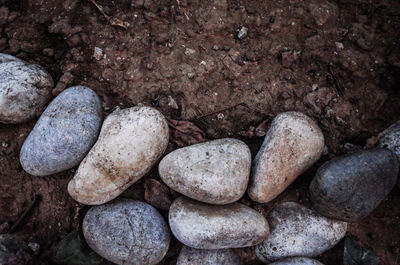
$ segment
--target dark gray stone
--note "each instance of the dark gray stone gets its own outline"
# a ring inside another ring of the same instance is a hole
[[[85,216],[83,223],[83,233],[87,243],[91,248],[101,256],[110,261],[120,265],[153,265],[159,263],[168,251],[170,240],[170,235],[168,227],[163,218],[155,208],[144,202],[136,201],[125,199],[121,199],[99,206],[92,207]]]
[[[176,265],[242,265],[240,259],[236,253],[231,249],[207,250],[202,250],[198,249],[190,248],[186,246],[183,246],[178,257]]]
[[[52,78],[48,72],[38,65],[30,64],[10,55],[0,53],[0,123],[16,124],[27,121],[37,116],[38,114],[51,98],[51,91],[54,85]]]
[[[43,176],[60,172],[69,169],[78,165],[96,141],[99,133],[102,120],[102,115],[101,102],[95,93],[89,88],[82,86],[71,87],[64,91],[52,101],[43,113],[33,129],[23,144],[20,155],[20,162],[25,171],[32,175]]]
[[[378,142],[378,147],[382,148],[386,148],[391,150],[396,153],[397,156],[400,161],[400,121],[398,121],[392,125],[382,132]]]
[[[290,258],[279,261],[278,262],[270,263],[270,265],[324,265],[324,264],[320,262],[313,259],[301,257],[297,257],[295,258]]]
[[[324,215],[329,217],[347,221],[358,221],[365,217],[375,209],[379,204],[389,193],[395,184],[399,168],[399,164],[396,155],[392,151],[385,149],[374,149],[360,151],[356,153],[340,157],[327,162],[319,168],[310,186],[311,197],[315,210]]]

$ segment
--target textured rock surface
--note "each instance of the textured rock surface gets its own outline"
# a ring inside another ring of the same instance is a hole
[[[127,109],[117,110],[110,114],[104,121],[98,140],[85,158],[81,163],[75,176],[68,184],[68,192],[74,199],[81,203],[94,205],[104,203],[115,198],[131,185],[140,179],[143,175],[147,173],[163,153],[167,147],[169,138],[168,133],[168,125],[163,115],[154,108],[146,107],[133,107]]]
[[[232,249],[207,250],[203,250],[191,248],[183,246],[178,257],[176,265],[241,265],[242,263],[239,258]]]
[[[182,197],[175,200],[171,206],[169,213],[169,222],[171,230],[175,237],[184,244],[190,247],[200,249],[212,249],[235,248],[245,247],[255,245],[261,242],[268,236],[269,230],[268,223],[263,216],[254,210],[242,204],[236,203],[222,206],[208,205]]]
[[[319,168],[310,186],[310,190],[313,207],[320,213],[326,216],[347,221],[356,221],[362,219],[375,209],[379,204],[389,193],[395,185],[399,168],[399,164],[396,156],[393,152],[387,149],[373,149],[360,151],[356,153],[340,157],[327,162]]]
[[[325,265],[320,262],[313,259],[301,257],[298,257],[294,258],[290,258],[279,261],[278,262],[270,263],[270,265]]]
[[[51,90],[54,85],[52,78],[49,73],[39,66],[38,65],[30,64],[15,57],[5,54],[0,53],[0,123],[9,123],[14,124],[24,122],[34,118],[46,103],[50,100],[51,94]]]
[[[170,235],[168,227],[164,220],[157,210],[148,204],[143,202],[124,199],[120,199],[111,203],[99,206],[92,207],[85,216],[83,223],[83,234],[88,244],[93,250],[106,259],[117,264],[124,265],[151,265],[159,263],[165,255],[169,247]]]
[[[78,165],[96,141],[101,126],[102,116],[101,102],[95,93],[89,88],[82,86],[76,86],[67,89],[54,99],[46,109],[25,141],[22,147],[20,155],[20,162],[25,171],[32,175],[43,176],[60,172]]]
[[[253,163],[253,169],[248,192],[251,199],[258,202],[263,203],[270,201],[279,195],[285,189],[302,173],[315,163],[321,155],[324,145],[324,137],[318,125],[311,119],[302,113],[294,112],[287,112],[278,115],[273,121],[261,148],[258,153]]]
[[[382,148],[386,148],[391,150],[396,153],[397,156],[400,161],[400,120],[392,125],[382,132],[378,142],[378,146]]]
[[[299,204],[294,202],[285,202],[277,205],[269,214],[268,219],[271,228],[271,232],[267,239],[256,247],[257,256],[264,262],[268,262],[290,257],[314,257],[321,254],[335,245],[344,237],[347,229],[347,223],[330,219],[322,216]]]
[[[238,200],[245,192],[247,187],[251,165],[251,154],[247,145],[243,142],[239,140],[226,138],[198,144],[176,150],[170,153],[161,160],[159,167],[159,173],[162,180],[171,188],[187,196],[200,201],[213,204],[227,204]]]

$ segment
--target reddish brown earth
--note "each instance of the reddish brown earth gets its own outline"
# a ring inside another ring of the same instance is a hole
[[[318,122],[325,136],[328,152],[315,167],[298,179],[274,202],[264,205],[252,204],[247,197],[241,200],[266,214],[276,201],[292,199],[308,203],[308,185],[317,167],[331,157],[342,154],[365,145],[366,140],[400,118],[400,43],[400,2],[393,0],[374,1],[370,0],[339,1],[317,0],[262,1],[210,0],[143,0],[97,1],[112,20],[107,20],[89,0],[2,0],[0,11],[0,51],[42,65],[51,73],[57,85],[54,95],[68,86],[79,84],[86,85],[96,91],[104,102],[104,115],[110,113],[115,106],[128,107],[141,103],[155,106],[167,117],[176,120],[190,120],[204,131],[207,139],[229,136],[244,139],[255,154],[272,117],[283,111],[296,110],[306,113]],[[0,125],[0,226],[5,227],[14,223],[36,194],[41,194],[42,200],[25,219],[15,233],[26,241],[39,243],[41,247],[37,264],[48,264],[47,256],[50,248],[71,230],[79,227],[84,213],[88,208],[73,201],[66,192],[66,184],[73,175],[74,170],[47,177],[33,177],[22,171],[18,157],[22,143],[36,122],[19,125]],[[397,186],[388,197],[371,215],[361,222],[352,224],[348,233],[380,256],[383,264],[398,264],[400,257],[400,190]],[[128,190],[125,196],[146,200],[164,211],[176,194],[148,179],[159,179],[154,169],[141,181]],[[343,242],[317,259],[327,264],[342,264]],[[181,141],[178,135],[170,145],[170,149],[202,139],[201,130],[192,131],[194,137]],[[170,251],[162,264],[174,264],[180,245],[174,240]],[[251,265],[254,257],[251,249],[238,251]],[[248,28],[248,35],[240,41],[237,37],[237,30],[244,26]],[[110,21],[118,21],[127,28],[110,25]]]

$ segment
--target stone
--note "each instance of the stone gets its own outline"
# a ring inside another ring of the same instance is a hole
[[[31,175],[40,176],[44,176],[54,174],[77,166],[82,160],[96,141],[100,130],[102,119],[102,112],[101,103],[97,95],[89,88],[82,86],[71,87],[64,91],[51,102],[41,116],[33,129],[26,139],[22,147],[20,155],[20,162],[24,170]]]
[[[89,210],[84,218],[82,227],[84,236],[90,248],[104,258],[119,265],[151,265],[158,264],[163,258],[168,250],[170,242],[170,233],[167,225],[163,218],[155,208],[144,202],[125,199],[119,199],[110,203],[93,207]]]
[[[294,258],[290,258],[279,261],[272,263],[269,264],[271,265],[324,265],[324,264],[316,260],[308,258],[300,257],[296,257]]]
[[[226,204],[234,202],[241,198],[247,188],[251,165],[251,155],[250,150],[244,142],[234,139],[226,138],[193,145],[175,150],[164,157],[159,164],[159,174],[162,180],[172,189],[196,200],[212,204]]]
[[[248,193],[251,199],[257,202],[264,203],[268,202],[274,199],[296,179],[300,175],[315,163],[321,156],[324,146],[324,137],[318,125],[309,117],[299,112],[286,112],[280,114],[274,119],[262,145],[256,157],[253,162],[253,166]]]
[[[285,258],[294,257],[314,257],[323,253],[334,246],[345,236],[347,228],[347,223],[327,218],[318,214],[307,208],[295,202],[284,202],[277,205],[269,214],[267,218],[271,228],[271,232],[267,239],[256,247],[256,253],[259,259],[264,262],[270,262]]]
[[[36,117],[51,98],[51,91],[54,85],[53,79],[49,73],[40,66],[28,63],[10,55],[0,53],[0,123],[12,124],[16,124],[28,121]]]
[[[399,163],[395,154],[391,151],[387,149],[373,149],[371,150],[365,150],[336,158],[327,162],[320,167],[310,185],[311,199],[315,210],[324,215],[333,218],[348,221],[358,221],[362,219],[372,212],[389,193],[395,185],[399,168]]]
[[[169,222],[171,230],[175,237],[181,242],[187,246],[198,249],[214,249],[237,248],[252,246],[261,242],[267,238],[269,231],[268,223],[264,217],[256,211],[242,204],[236,203],[225,205],[209,205],[186,198],[182,197],[175,200],[171,206],[169,213]]]
[[[68,184],[68,191],[72,198],[81,203],[93,205],[102,204],[115,198],[130,186],[144,176],[152,167],[164,152],[168,144],[169,138],[169,133],[167,121],[161,113],[155,109],[150,107],[133,107],[112,112],[105,120],[102,126],[98,140],[81,163],[74,177]]]
[[[400,161],[400,121],[398,121],[392,125],[382,132],[380,135],[377,146],[381,148],[386,148],[392,150],[397,156]]]
[[[240,259],[232,249],[205,250],[190,248],[186,246],[183,246],[178,257],[176,265],[242,265]]]
[[[248,28],[243,26],[244,27],[242,27],[238,30],[237,37],[240,40],[244,39],[248,34]]]

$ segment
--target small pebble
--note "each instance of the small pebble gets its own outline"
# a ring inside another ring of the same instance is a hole
[[[306,115],[296,112],[287,112],[278,115],[273,121],[259,152],[253,162],[253,168],[248,191],[250,198],[255,201],[262,203],[268,202],[274,199],[284,190],[301,174],[315,163],[321,155],[324,147],[324,138],[320,129],[316,123]]]
[[[99,133],[102,120],[102,116],[101,103],[97,95],[89,88],[82,86],[69,87],[52,101],[41,116],[33,129],[26,139],[22,147],[20,154],[20,162],[25,171],[31,175],[40,176],[44,176],[54,174],[77,166],[82,160],[95,142]]]
[[[178,257],[176,265],[243,265],[239,258],[232,249],[207,250],[202,250],[198,249],[190,248],[186,246],[183,246]]]
[[[169,133],[167,121],[161,113],[154,108],[146,107],[134,107],[121,110],[118,109],[111,113],[104,121],[98,140],[85,158],[81,163],[74,177],[68,184],[68,191],[72,198],[81,203],[93,205],[102,204],[115,198],[130,186],[144,176],[152,167],[164,152],[168,144],[169,138]]]
[[[54,85],[53,80],[49,73],[40,66],[28,63],[10,55],[0,53],[0,123],[13,124],[22,123],[35,118],[51,98],[51,91]]]
[[[171,206],[169,213],[169,222],[171,230],[175,237],[181,242],[187,246],[198,249],[214,249],[237,248],[252,246],[261,242],[267,238],[269,231],[268,223],[264,217],[256,211],[242,204],[235,203],[222,206],[208,205],[182,197],[175,200]]]
[[[148,204],[143,202],[125,199],[121,199],[99,206],[93,207],[89,210],[84,219],[82,228],[85,239],[89,246],[98,254],[108,260],[119,265],[151,265],[158,264],[163,258],[168,251],[170,240],[170,235],[168,227],[163,218],[157,210]]]
[[[349,155],[342,156],[327,162],[320,167],[311,183],[310,188],[311,197],[314,207],[319,213],[332,218],[348,221],[358,221],[370,214],[389,193],[395,185],[399,168],[399,164],[396,156],[392,151],[385,149],[373,149],[360,151]]]
[[[239,200],[245,192],[247,187],[251,165],[251,155],[250,150],[244,142],[234,139],[226,138],[193,145],[176,150],[170,153],[162,159],[159,165],[159,174],[161,178],[168,186],[176,191],[196,200],[212,204],[227,204]]]
[[[345,236],[347,228],[347,223],[331,219],[321,216],[309,209],[295,202],[285,202],[277,205],[268,215],[268,220],[271,228],[271,232],[267,239],[256,247],[256,253],[259,259],[264,262],[270,262],[284,258],[293,257],[314,257],[323,253],[334,246]]]
[[[247,36],[248,32],[248,28],[246,27],[242,27],[238,30],[237,37],[237,38],[241,40],[242,39],[243,39]]]
[[[308,258],[301,257],[297,257],[295,258],[290,258],[279,261],[278,262],[270,263],[270,265],[324,265],[324,264],[316,260]]]

